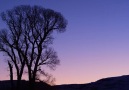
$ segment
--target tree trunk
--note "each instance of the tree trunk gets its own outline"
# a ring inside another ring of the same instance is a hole
[[[17,79],[16,90],[20,90],[21,86],[21,77],[23,76],[19,75],[18,74]]]
[[[31,71],[31,67],[29,65],[28,67],[28,72],[29,84],[29,90],[35,90],[35,79],[34,81],[32,77],[34,76],[33,75]]]
[[[11,86],[11,90],[14,90],[13,77],[13,67],[9,61],[8,63],[10,72],[10,76]]]

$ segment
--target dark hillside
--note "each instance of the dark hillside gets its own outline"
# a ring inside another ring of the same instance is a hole
[[[73,84],[63,85],[59,85],[51,86],[43,82],[37,82],[36,85],[36,90],[129,90],[129,75],[123,75],[125,76],[114,77],[106,78],[98,80],[98,81],[86,84]],[[11,87],[10,81],[0,81],[0,90],[12,90],[10,89]],[[28,87],[28,81],[24,81],[24,79],[21,84],[21,90],[29,90]],[[16,85],[16,81],[14,81],[15,86]]]
[[[37,82],[36,85],[36,90],[53,90],[51,86],[43,82]],[[4,81],[0,81],[0,90],[11,90],[11,82],[8,80]],[[21,90],[28,90],[28,81],[22,80],[21,85]],[[15,87],[17,82],[16,80],[15,80],[13,81],[14,85]]]
[[[129,75],[124,75],[126,76],[113,77],[101,79],[95,82],[90,83],[86,84],[77,84],[65,85],[61,85],[53,86],[59,90],[129,90]]]

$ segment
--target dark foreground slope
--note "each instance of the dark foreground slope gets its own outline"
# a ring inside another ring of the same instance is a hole
[[[54,87],[52,87],[49,85],[43,82],[37,82],[36,85],[36,90],[53,90]],[[0,81],[0,90],[11,90],[11,82],[8,80],[4,80],[6,81]],[[21,81],[21,85],[20,89],[23,90],[29,90],[29,86],[28,88],[29,84],[29,82],[24,80]],[[14,85],[14,89],[15,89],[17,81],[15,80],[13,81]]]
[[[53,86],[59,90],[129,90],[129,75],[125,75],[125,76],[114,77],[101,79],[95,82],[94,82],[87,84],[75,84],[67,85],[63,85]]]
[[[51,86],[47,84],[42,82],[37,82],[36,84],[36,88],[37,86],[36,90],[129,90],[129,75],[123,75],[125,76],[114,77],[106,78],[98,80],[98,81],[86,84],[77,84],[61,85]],[[10,90],[10,81],[0,81],[0,90]],[[26,89],[28,85],[28,82],[26,81],[22,81],[22,85],[21,90],[29,90],[27,89]],[[16,81],[13,82],[16,84]]]

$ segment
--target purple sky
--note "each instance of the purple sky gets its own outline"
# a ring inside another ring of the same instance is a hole
[[[38,5],[42,6],[46,8],[49,8],[62,13],[64,17],[68,20],[68,24],[67,31],[64,33],[60,34],[56,34],[53,46],[56,51],[57,51],[58,55],[61,60],[61,65],[57,67],[56,71],[52,71],[51,73],[55,76],[56,80],[56,84],[80,83],[86,83],[90,82],[95,81],[101,78],[108,77],[123,75],[129,74],[129,0],[1,0],[0,3],[0,12],[13,8],[14,6],[26,4],[29,5]],[[4,62],[1,57],[0,64],[0,80],[6,79],[10,78],[9,77],[7,70],[7,66],[5,62]],[[0,18],[0,28],[1,28],[5,27],[3,23]]]

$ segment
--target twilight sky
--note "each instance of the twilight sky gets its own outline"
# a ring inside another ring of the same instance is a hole
[[[86,83],[90,82],[95,81],[101,78],[125,75],[129,74],[129,0],[0,0],[0,12],[13,8],[14,6],[21,5],[38,5],[42,6],[46,8],[49,8],[62,13],[64,17],[68,20],[68,26],[66,32],[61,34],[57,34],[54,36],[55,38],[53,45],[54,49],[56,50],[61,61],[61,65],[57,67],[56,71],[51,71],[51,72],[56,79],[56,84],[60,84],[81,83]],[[2,60],[2,54],[0,54],[1,58],[0,59],[0,80],[2,80],[9,79],[9,75],[7,71],[7,67],[6,63]],[[0,20],[0,29],[6,27],[3,23],[1,19]]]

